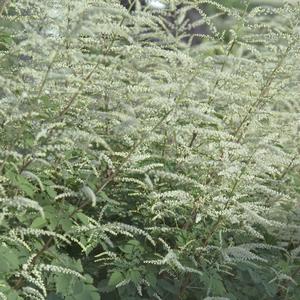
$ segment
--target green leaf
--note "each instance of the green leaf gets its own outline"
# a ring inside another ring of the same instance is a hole
[[[7,300],[22,300],[24,299],[20,297],[16,291],[10,291],[7,295]]]
[[[119,248],[123,251],[122,252],[129,254],[132,254],[133,252],[134,246],[130,245],[126,245],[122,247]]]
[[[16,270],[18,269],[20,262],[19,263],[19,258],[16,251],[15,251],[11,248],[4,246],[0,246],[0,276],[5,274],[11,271]]]
[[[86,284],[86,283],[81,281],[78,279],[77,278],[72,291],[65,299],[68,300],[101,300],[100,295],[98,291],[94,286],[90,284]]]
[[[6,294],[7,300],[24,300],[18,295],[17,291],[12,290],[11,286],[5,281],[4,280],[0,280],[0,292],[2,292],[5,296]]]
[[[57,195],[56,191],[51,187],[46,187],[46,189],[45,189],[50,198],[54,199]]]
[[[47,222],[46,219],[45,219],[41,217],[38,217],[34,219],[31,225],[32,228],[41,228],[45,226],[46,224],[47,226]]]
[[[72,221],[70,219],[64,218],[66,219],[61,219],[59,223],[62,227],[65,232],[68,232],[71,228],[73,225]]]
[[[165,279],[161,279],[157,281],[159,282],[158,283],[161,288],[166,291],[172,294],[173,295],[177,295],[178,293],[178,289],[179,291],[178,287],[175,286],[166,280]]]
[[[27,179],[22,176],[17,176],[16,179],[17,180],[16,184],[19,189],[25,192],[25,194],[31,197],[33,197],[34,194],[36,190],[35,186],[30,183]]]
[[[113,272],[110,277],[108,283],[109,286],[115,286],[126,278],[124,276],[120,271],[115,271],[117,272]]]
[[[74,279],[71,275],[63,274],[58,274],[57,276],[56,274],[54,281],[55,281],[56,291],[57,292],[65,296],[70,295],[72,292],[72,285],[74,285]]]
[[[224,296],[226,294],[226,290],[220,277],[218,276],[213,276],[212,278],[211,276],[210,286],[212,295],[215,296]]]
[[[135,270],[129,270],[128,275],[127,277],[126,275],[126,279],[129,279],[136,284],[138,284],[141,279],[141,275],[139,271]]]
[[[80,212],[76,214],[76,217],[85,225],[87,225],[89,223],[89,219],[88,216],[83,213]]]
[[[57,210],[52,206],[45,206],[44,209],[45,216],[46,218],[49,222],[49,228],[53,230],[56,228],[60,220],[59,215],[58,217]]]
[[[13,185],[14,185],[26,194],[28,196],[32,198],[36,190],[35,186],[30,183],[26,178],[22,176],[17,174],[10,170],[10,171],[7,172],[6,175],[11,181]]]
[[[137,240],[131,239],[133,240],[129,240],[125,246],[122,246],[120,247],[121,251],[127,254],[131,254],[135,256],[140,252],[143,252],[144,250],[141,246],[140,242]]]
[[[52,293],[48,294],[48,295],[46,299],[49,300],[64,300],[62,297],[62,296]]]
[[[154,273],[150,271],[151,272],[149,272],[145,275],[145,279],[149,282],[152,287],[155,287],[157,282],[157,278],[155,274]]]

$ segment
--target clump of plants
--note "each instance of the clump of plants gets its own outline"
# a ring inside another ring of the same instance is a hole
[[[55,1],[13,0],[0,2],[0,231],[0,299],[67,300],[94,300],[175,299],[179,300],[214,299],[246,300],[253,299],[282,299],[297,300],[300,294],[299,153],[300,106],[299,101],[300,5],[292,2],[273,6],[241,1],[238,6],[214,1],[166,1],[160,10],[132,0],[128,10],[117,1],[98,1],[68,0]],[[200,44],[192,47],[191,27],[200,25],[205,27]],[[186,16],[190,9],[195,9],[202,18],[191,21]]]

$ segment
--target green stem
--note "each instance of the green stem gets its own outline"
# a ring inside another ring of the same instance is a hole
[[[8,0],[5,0],[0,10],[0,15],[1,17],[5,9],[10,3],[12,1]]]

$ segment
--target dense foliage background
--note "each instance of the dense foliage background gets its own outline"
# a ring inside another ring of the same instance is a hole
[[[300,158],[300,83],[300,7],[297,1],[284,2],[278,1],[160,1],[161,9],[132,0],[126,9],[118,0],[12,0],[1,0],[0,5],[0,172],[0,299],[96,300],[173,299],[181,300],[212,299],[246,300],[257,299],[297,300],[300,296]],[[190,19],[191,11],[199,17]]]

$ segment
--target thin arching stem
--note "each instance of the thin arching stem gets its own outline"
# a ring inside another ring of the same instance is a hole
[[[106,55],[109,53],[112,47],[116,40],[117,36],[115,33],[114,35],[106,49],[103,54],[99,56],[97,61],[93,68],[90,71],[83,80],[81,84],[78,89],[69,100],[64,108],[59,112],[57,117],[55,118],[58,119],[62,119],[67,112],[77,99],[80,94],[81,94],[83,90],[90,81],[93,75],[101,64],[101,59],[102,55]],[[124,22],[127,16],[124,16],[120,22],[119,25],[120,27]],[[129,11],[132,9],[136,1],[133,1],[129,7]]]

